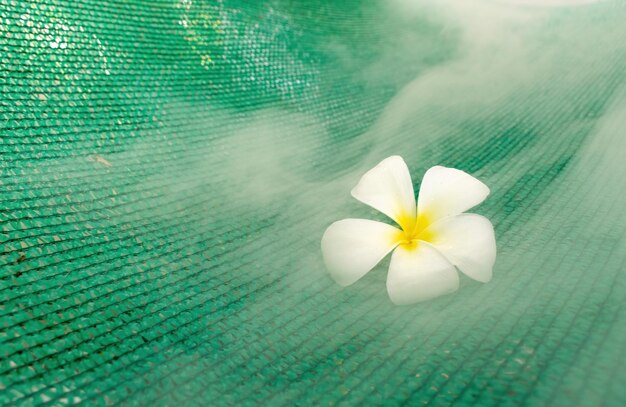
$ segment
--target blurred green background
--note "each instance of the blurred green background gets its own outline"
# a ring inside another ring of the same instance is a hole
[[[595,2],[487,1],[276,1],[0,0],[0,403],[4,405],[116,404],[151,405],[493,405],[622,406],[626,404],[626,213],[626,47],[626,3],[620,0]],[[499,249],[492,282],[482,285],[464,278],[458,293],[409,307],[394,307],[385,293],[386,261],[352,287],[341,289],[325,273],[318,242],[328,224],[345,217],[384,218],[350,198],[349,192],[366,170],[393,153],[405,157],[417,188],[425,169],[438,164],[459,168],[486,182],[492,195],[474,211],[493,220]]]

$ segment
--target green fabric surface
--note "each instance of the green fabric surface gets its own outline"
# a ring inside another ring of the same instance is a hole
[[[626,406],[626,211],[626,3],[620,0],[546,6],[543,1],[274,1],[0,0],[0,405],[128,404],[133,405],[490,405]],[[385,218],[351,198],[349,192],[364,172],[393,153],[405,157],[417,190],[424,171],[435,164],[463,169],[491,187],[490,198],[474,210],[494,223],[498,248],[493,281],[484,285],[462,277],[460,291],[422,304],[394,307],[384,289],[388,259],[350,288],[336,286],[324,269],[319,245],[322,233],[331,222],[348,217]]]

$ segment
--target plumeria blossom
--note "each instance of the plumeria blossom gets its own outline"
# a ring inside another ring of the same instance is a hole
[[[411,178],[407,165],[400,156],[391,156],[363,175],[351,194],[354,198],[389,216],[399,227],[376,221],[363,219],[344,219],[331,224],[322,237],[321,245],[325,263],[331,275],[338,284],[345,286],[355,283],[392,251],[386,285],[391,300],[396,304],[409,304],[427,300],[456,291],[460,285],[457,269],[473,279],[482,282],[490,281],[496,254],[496,246],[493,227],[490,221],[482,216],[464,212],[484,201],[490,191],[485,184],[461,170],[439,166],[432,167],[424,175],[416,204]]]

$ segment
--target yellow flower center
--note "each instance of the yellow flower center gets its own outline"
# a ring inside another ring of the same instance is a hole
[[[394,237],[394,243],[397,243],[407,249],[412,250],[417,248],[419,244],[419,241],[432,242],[434,239],[434,234],[427,228],[432,222],[427,214],[418,214],[416,218],[407,214],[401,214],[398,218],[398,222],[402,229],[401,231],[398,231]]]

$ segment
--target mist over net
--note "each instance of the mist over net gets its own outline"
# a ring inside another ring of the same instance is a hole
[[[625,281],[624,148],[626,53],[624,49],[626,8],[620,1],[446,1],[436,2],[398,0],[386,2],[146,2],[0,2],[1,91],[0,114],[0,201],[2,318],[0,399],[4,404],[90,402],[156,404],[214,400],[268,404],[454,403],[621,404],[626,401],[623,370]],[[351,198],[349,192],[364,172],[393,153],[401,155],[409,165],[417,192],[424,171],[435,164],[459,168],[487,183],[493,193],[475,211],[493,221],[499,250],[492,281],[484,286],[463,278],[458,293],[412,307],[395,307],[385,294],[386,261],[350,288],[337,287],[324,269],[319,246],[323,231],[331,222],[351,216],[390,221]]]

